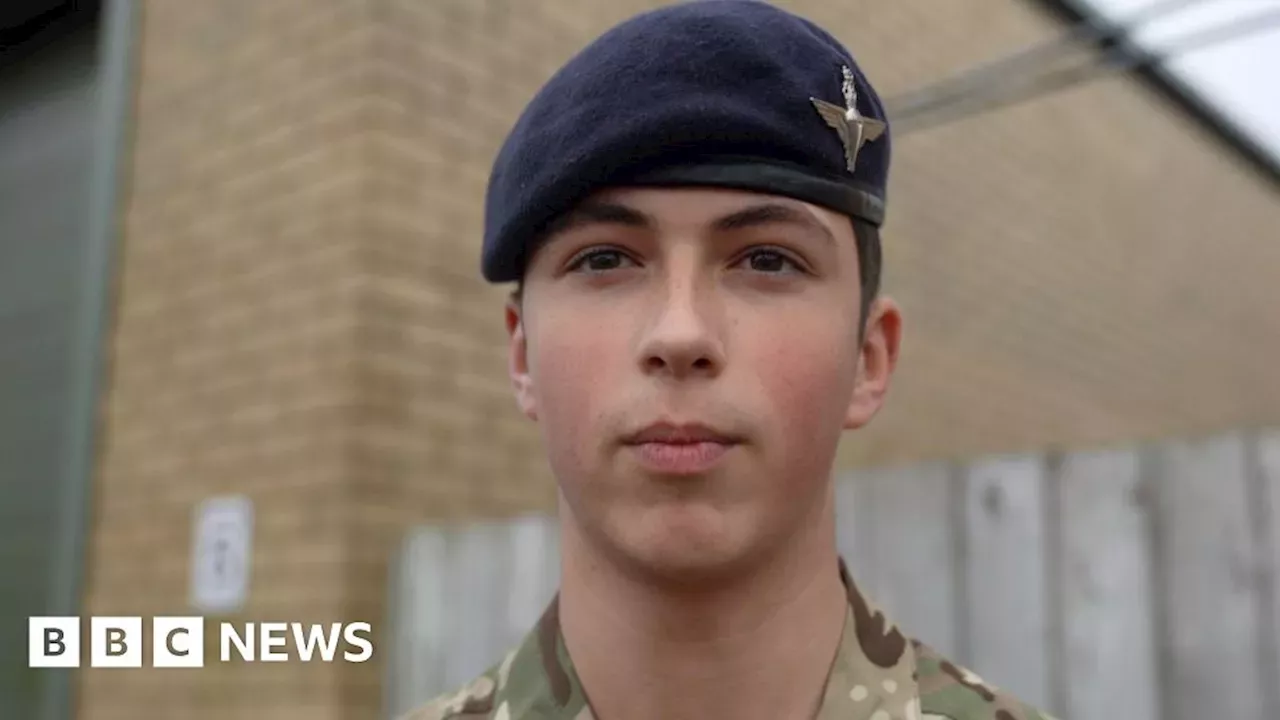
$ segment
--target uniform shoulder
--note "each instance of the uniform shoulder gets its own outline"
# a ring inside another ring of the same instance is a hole
[[[928,646],[913,640],[917,659],[917,674],[922,720],[1055,720],[1052,716],[1025,703],[985,681],[975,673],[953,663]]]
[[[469,682],[440,695],[426,703],[418,706],[397,717],[396,720],[478,720],[491,717],[496,703],[501,673],[500,665],[495,665]]]

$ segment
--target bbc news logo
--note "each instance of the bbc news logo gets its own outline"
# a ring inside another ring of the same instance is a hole
[[[372,657],[371,625],[365,622],[317,624],[275,622],[238,624],[220,621],[217,633],[220,662],[336,662],[364,663]],[[77,668],[81,666],[83,645],[89,647],[89,667],[118,668],[141,668],[147,640],[142,617],[90,617],[88,642],[81,642],[82,619],[78,617],[30,617],[29,622],[29,666],[33,668]],[[150,666],[157,668],[197,668],[205,665],[205,617],[154,617],[150,624]]]

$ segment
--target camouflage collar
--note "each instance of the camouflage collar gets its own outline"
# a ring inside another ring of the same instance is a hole
[[[917,687],[915,648],[881,611],[872,607],[856,587],[842,560],[838,569],[848,592],[849,604],[838,652],[826,682],[822,703],[814,720],[920,720],[920,701]],[[503,660],[488,688],[470,688],[454,698],[489,696],[472,710],[463,700],[461,718],[473,711],[500,720],[591,720],[595,718],[569,656],[560,629],[557,598],[551,602],[533,632]]]
[[[848,594],[849,606],[838,652],[828,677],[823,699],[815,720],[920,720],[920,700],[917,685],[915,650],[900,630],[889,621],[884,613],[871,605],[852,579],[842,559],[838,568]]]
[[[908,639],[878,610],[872,607],[855,586],[843,561],[838,568],[850,599],[837,655],[829,671],[817,720],[1053,720],[1051,716],[990,685],[972,672],[954,664],[923,643]],[[400,720],[596,720],[561,637],[557,598],[551,602],[536,628],[504,660],[464,687],[444,695],[403,715]]]

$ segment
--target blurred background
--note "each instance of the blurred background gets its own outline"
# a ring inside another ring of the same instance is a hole
[[[478,275],[482,201],[490,160],[526,101],[562,62],[609,26],[659,2],[566,0],[3,0],[0,12],[0,718],[388,718],[485,668],[533,624],[556,586],[555,488],[534,428],[516,413],[505,374],[501,304],[508,289],[485,286]],[[885,241],[887,290],[905,306],[908,339],[889,406],[870,429],[845,438],[837,474],[841,547],[859,581],[908,629],[997,683],[1069,719],[1280,719],[1280,37],[1275,0],[790,0],[777,3],[817,21],[846,43],[889,104],[895,137]],[[29,670],[25,648],[29,615],[190,615],[241,621],[373,622],[378,648],[371,663],[215,663],[193,670]]]

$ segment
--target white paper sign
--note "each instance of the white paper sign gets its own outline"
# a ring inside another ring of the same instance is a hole
[[[226,613],[240,610],[246,601],[249,584],[252,542],[253,510],[251,501],[242,495],[207,499],[197,507],[195,516],[191,584],[191,603],[198,611]]]

